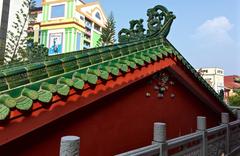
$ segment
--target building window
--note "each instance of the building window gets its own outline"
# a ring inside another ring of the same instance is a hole
[[[219,74],[223,74],[223,71],[221,70],[217,70],[218,75]]]
[[[101,31],[101,27],[99,25],[95,24],[94,25],[94,29],[98,31]]]
[[[57,18],[64,17],[65,9],[65,4],[60,4],[62,5],[56,5],[51,7],[51,18]]]
[[[100,21],[101,19],[101,17],[98,11],[95,15],[95,17],[99,19]]]
[[[83,21],[84,21],[84,17],[80,15],[80,19]]]
[[[77,40],[76,49],[77,51],[80,50],[81,42],[81,33],[78,32],[77,35]]]
[[[203,73],[208,73],[208,70],[202,70]]]

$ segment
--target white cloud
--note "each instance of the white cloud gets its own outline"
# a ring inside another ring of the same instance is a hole
[[[196,33],[194,34],[194,38],[198,40],[202,45],[207,46],[216,46],[216,45],[220,46],[224,46],[234,44],[234,40],[232,38],[229,33],[233,27],[233,26],[227,18],[223,16],[220,16],[206,21],[196,29]]]
[[[239,40],[235,38],[233,33],[237,33],[236,28],[229,20],[229,19],[223,16],[222,16],[207,20],[200,25],[200,26],[195,29],[195,33],[191,36],[190,45],[190,52],[189,57],[193,64],[197,67],[219,67],[224,69],[226,74],[240,74],[239,68],[235,68],[240,66],[239,59],[240,61],[240,44]]]

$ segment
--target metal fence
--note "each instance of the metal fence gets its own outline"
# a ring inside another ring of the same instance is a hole
[[[119,156],[158,156],[156,155],[163,156],[219,156],[228,155],[228,156],[232,155],[236,156],[240,155],[240,113],[239,109],[237,113],[238,115],[238,120],[229,123],[229,113],[221,113],[221,125],[206,130],[206,117],[197,117],[197,132],[193,133],[183,136],[169,140],[166,140],[166,123],[154,123],[154,130],[153,141],[151,145],[147,146],[134,150],[124,153],[116,155]]]

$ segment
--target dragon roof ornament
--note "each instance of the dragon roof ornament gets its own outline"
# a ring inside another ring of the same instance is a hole
[[[173,16],[173,13],[168,11],[164,6],[158,5],[153,8],[148,9],[147,14],[148,18],[147,22],[149,23],[147,24],[148,28],[147,33],[145,33],[145,30],[143,24],[143,19],[137,20],[132,20],[128,23],[130,23],[130,29],[128,29],[124,28],[119,31],[118,36],[118,41],[121,43],[129,42],[134,41],[140,40],[148,37],[162,36],[160,37],[166,38],[170,30],[171,25],[174,19],[176,18],[174,14]]]

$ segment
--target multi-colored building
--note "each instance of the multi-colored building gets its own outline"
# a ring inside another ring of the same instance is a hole
[[[37,21],[34,26],[34,41],[36,42],[40,37],[40,43],[44,45],[49,48],[49,55],[59,54],[74,51],[85,49],[92,47],[96,47],[101,34],[102,27],[104,27],[106,21],[106,17],[102,8],[99,2],[86,3],[80,0],[42,0],[42,13],[38,14]]]

